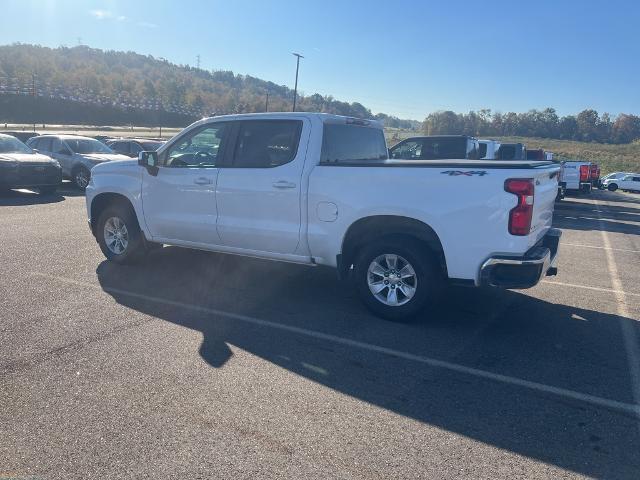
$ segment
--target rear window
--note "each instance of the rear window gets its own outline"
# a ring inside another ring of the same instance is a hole
[[[428,138],[424,141],[422,153],[422,158],[426,160],[457,159],[464,159],[468,158],[468,149],[469,145],[467,139],[463,137],[453,137],[451,138]],[[473,151],[474,158],[478,154]]]
[[[354,161],[363,161],[387,159],[387,152],[383,130],[381,129],[355,125],[324,123],[321,163],[336,163]]]

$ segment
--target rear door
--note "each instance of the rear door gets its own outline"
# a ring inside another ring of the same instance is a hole
[[[633,176],[628,176],[624,178],[620,185],[620,188],[625,190],[640,191],[640,176],[632,175]]]
[[[310,125],[308,119],[266,119],[262,120],[244,120],[236,122],[228,156],[229,160],[220,171],[216,195],[218,210],[217,230],[223,245],[263,252],[290,254],[295,252],[300,241],[302,176]]]

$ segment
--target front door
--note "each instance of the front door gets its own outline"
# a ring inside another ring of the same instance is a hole
[[[263,252],[293,254],[297,249],[300,237],[301,219],[301,182],[306,153],[306,142],[300,139],[308,137],[309,126],[304,127],[306,120],[245,120],[237,122],[234,129],[234,140],[229,149],[228,162],[220,171],[217,189],[218,219],[218,231],[223,245]]]
[[[217,123],[199,127],[180,136],[165,149],[160,156],[160,164],[156,176],[144,168],[142,187],[142,203],[146,225],[151,235],[156,239],[172,240],[176,243],[185,242],[206,245],[220,244],[216,228],[217,212],[215,191],[219,173],[218,162],[228,131],[228,123]]]
[[[62,167],[63,173],[66,177],[71,177],[73,166],[73,155],[69,148],[63,141],[58,138],[52,138],[51,141],[50,151],[50,155],[58,161]]]

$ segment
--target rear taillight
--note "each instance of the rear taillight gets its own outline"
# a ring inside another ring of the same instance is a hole
[[[581,165],[580,168],[580,181],[582,182],[587,181],[589,180],[590,172],[590,166],[588,165]]]
[[[597,179],[599,175],[598,171],[599,169],[597,165],[596,164],[592,164],[590,168],[590,177],[592,180],[596,180]]]
[[[504,186],[504,190],[517,196],[517,205],[509,212],[509,222],[508,229],[510,234],[520,236],[525,236],[530,233],[534,204],[534,192],[535,188],[533,179],[506,179]]]

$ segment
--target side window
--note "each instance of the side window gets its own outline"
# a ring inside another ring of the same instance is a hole
[[[174,168],[207,168],[216,167],[218,160],[218,155],[222,153],[223,142],[225,134],[229,127],[227,123],[218,123],[202,127],[177,140],[168,150],[165,157],[164,166]]]
[[[56,138],[52,139],[51,140],[51,149],[50,151],[57,154],[67,154],[68,156],[69,152],[68,149],[64,146],[60,139]]]
[[[117,153],[124,153],[124,154],[128,153],[128,148],[126,143],[124,142],[115,142],[110,145],[109,145],[111,149],[115,151]]]
[[[268,168],[280,166],[292,161],[296,155],[301,132],[302,122],[297,120],[261,120],[257,121],[241,121],[239,126],[237,139],[233,155],[232,166],[243,168]]]
[[[422,154],[422,150],[423,142],[416,140],[412,140],[410,141],[406,141],[396,146],[391,148],[391,152],[390,158],[395,159],[420,159]]]
[[[487,155],[488,145],[485,143],[479,143],[479,147],[478,156],[479,159],[484,159]]]
[[[479,159],[483,157],[484,155],[481,156],[479,150],[479,145],[477,141],[473,140],[469,140],[468,142],[467,149],[467,158],[470,159]],[[485,146],[485,155],[486,153],[486,144]]]
[[[53,151],[52,150],[51,148],[52,140],[51,138],[41,138],[43,139],[39,139],[38,145],[38,149],[42,151],[49,152]]]
[[[143,149],[138,143],[134,142],[131,142],[129,143],[130,153],[135,154],[137,155],[139,152],[143,150]]]
[[[633,177],[633,181],[636,182],[640,182],[640,177]]]

